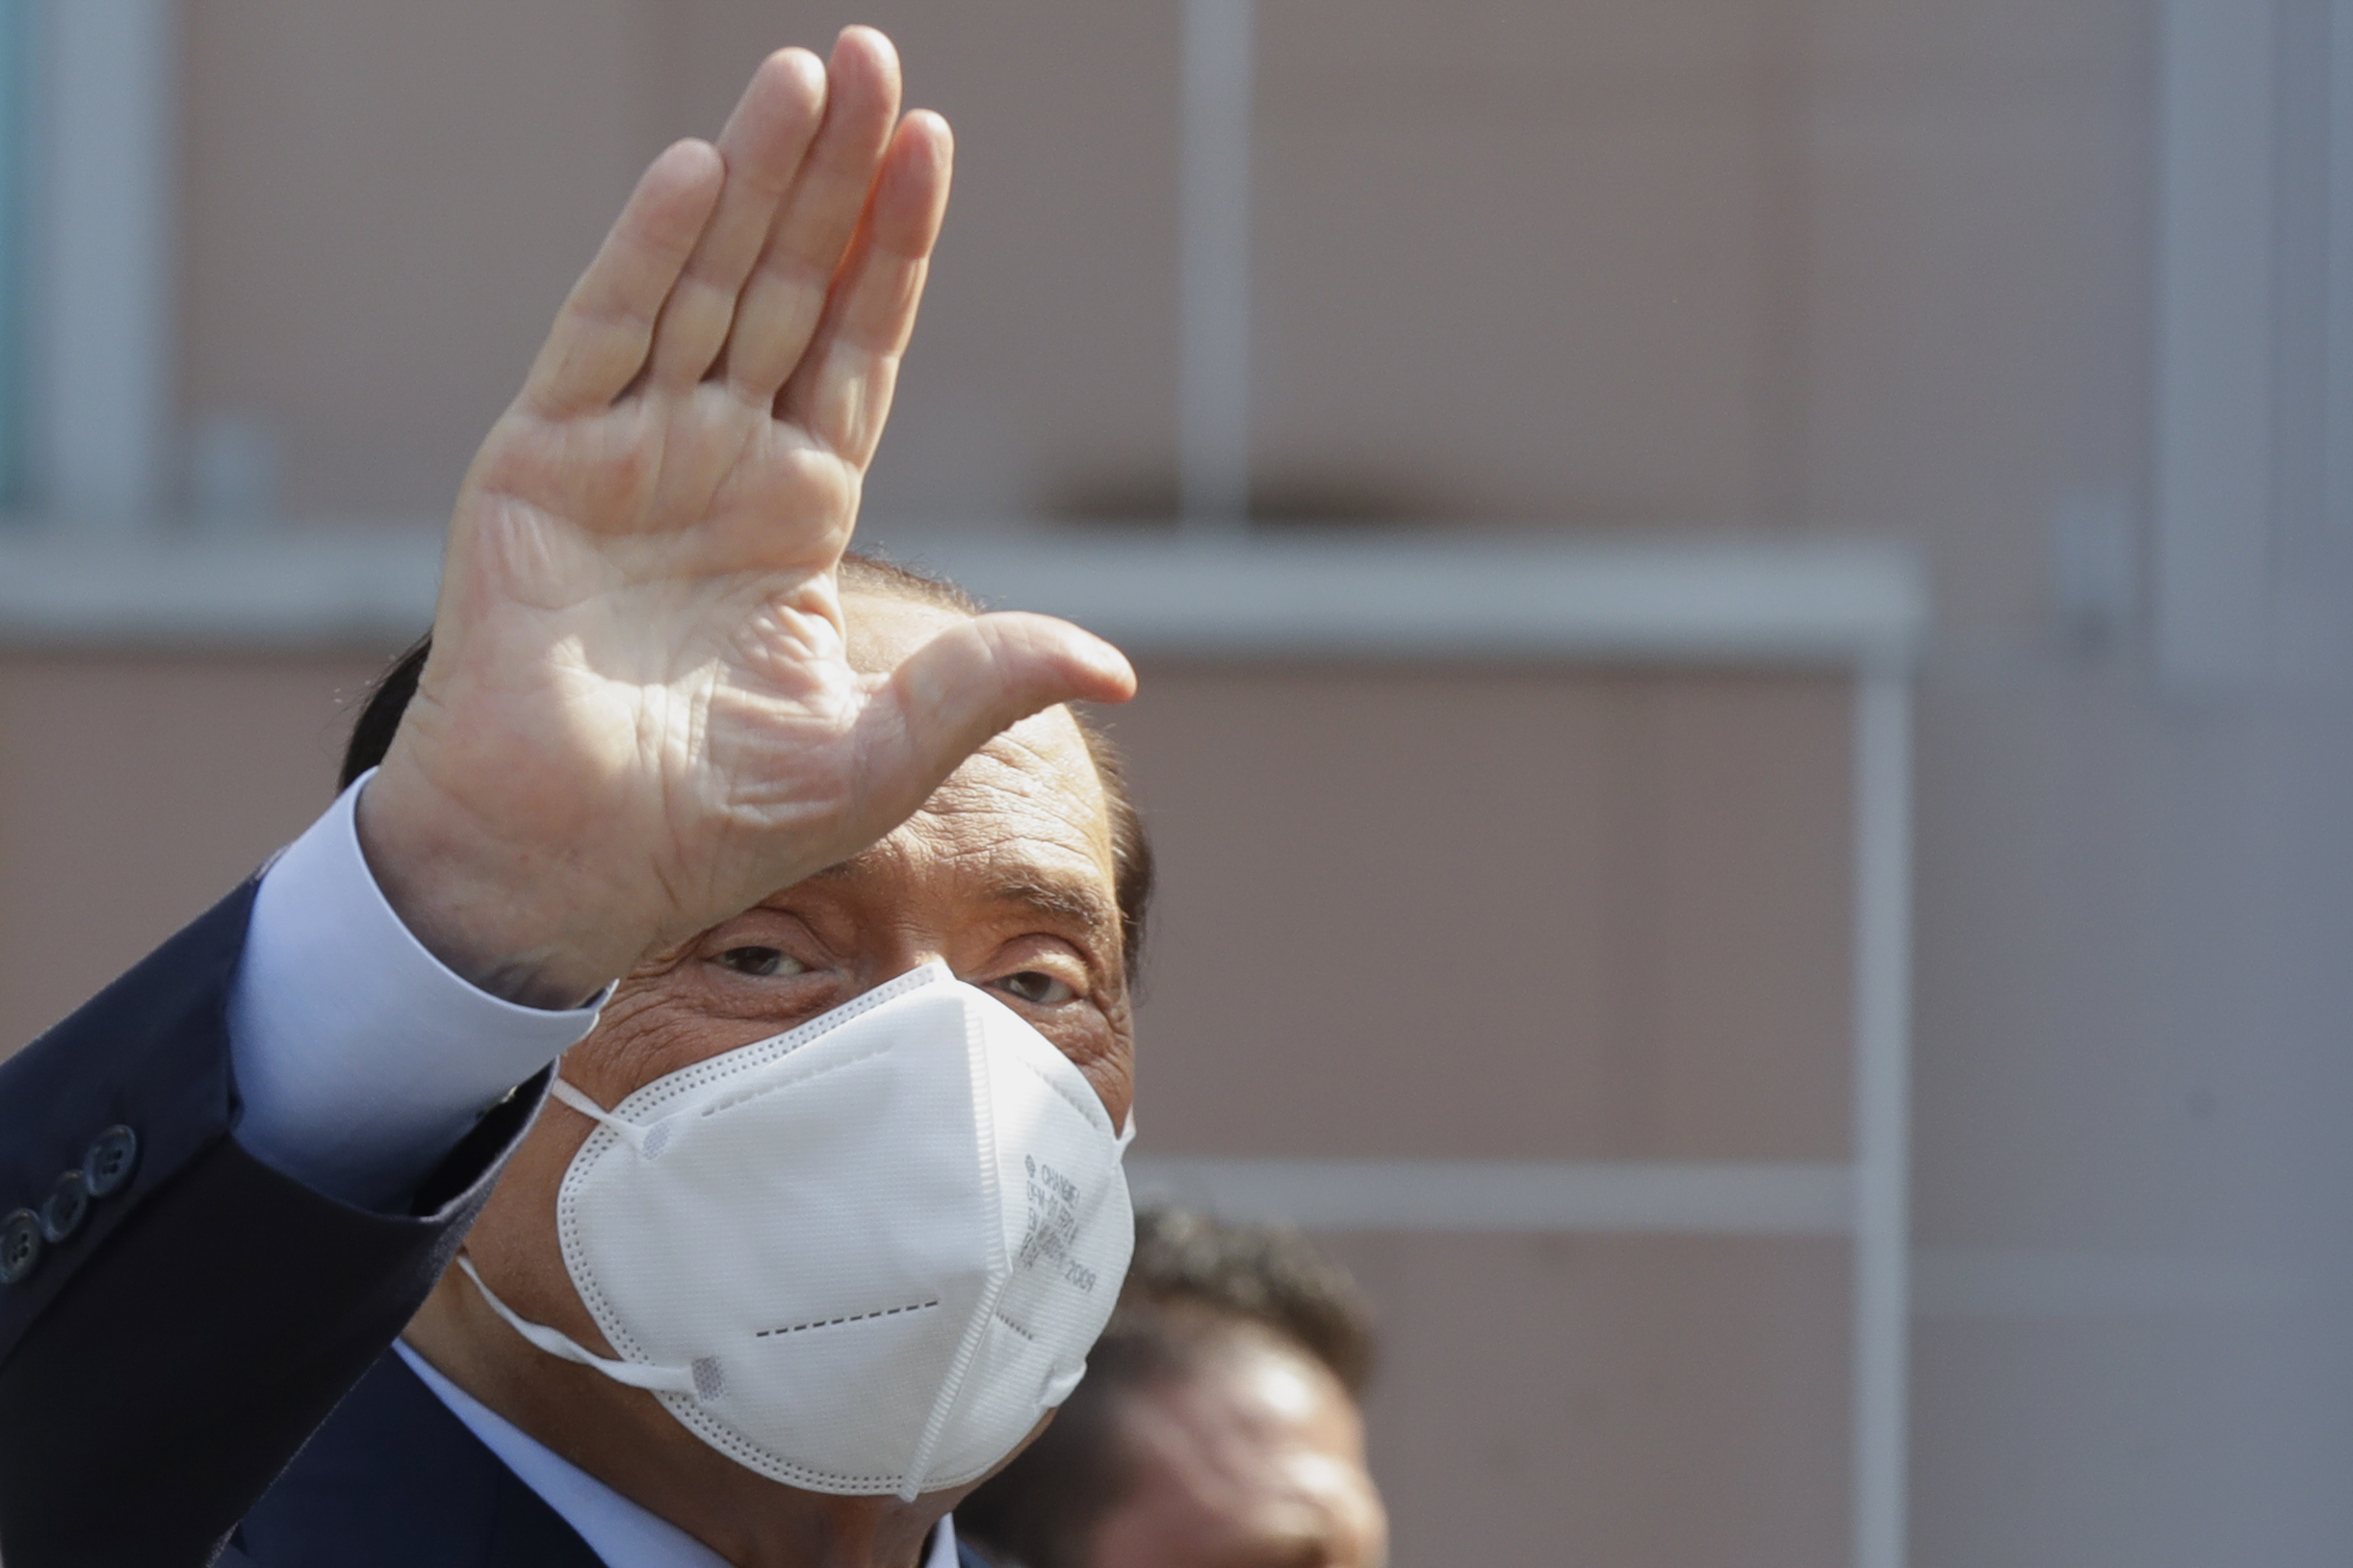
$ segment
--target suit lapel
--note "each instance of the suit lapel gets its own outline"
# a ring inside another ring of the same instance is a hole
[[[380,1356],[249,1514],[231,1543],[257,1568],[306,1568],[330,1561],[340,1568],[602,1568],[598,1557],[564,1521],[512,1474],[394,1353]]]
[[[219,1568],[604,1568],[582,1539],[463,1425],[397,1355],[388,1350],[379,1358],[252,1510],[219,1561]],[[960,1568],[991,1568],[986,1559],[960,1539]]]

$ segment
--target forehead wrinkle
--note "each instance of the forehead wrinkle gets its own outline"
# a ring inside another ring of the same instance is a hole
[[[1091,759],[1057,756],[1054,751],[1011,745],[1000,751],[993,747],[978,754],[947,778],[926,802],[918,814],[961,815],[989,810],[1038,813],[1063,821],[1091,838],[1108,834],[1108,806]]]
[[[1018,721],[990,738],[944,781],[934,798],[960,784],[971,784],[986,765],[1016,775],[1023,785],[1012,792],[1034,798],[1043,787],[1072,798],[1090,816],[1108,816],[1108,803],[1093,755],[1074,714],[1067,705],[1055,705]],[[885,674],[940,632],[975,617],[966,610],[868,586],[846,591],[841,600],[852,663],[864,673]]]
[[[971,867],[970,874],[986,880],[979,896],[989,904],[1018,906],[1073,925],[1093,938],[1118,930],[1117,907],[1099,884],[1101,869],[1072,847],[1011,832],[983,842],[944,846],[937,857],[942,865]],[[888,838],[844,861],[813,874],[795,887],[840,884],[881,863],[900,856]],[[1073,863],[1071,871],[1037,863],[1042,851]],[[793,888],[785,888],[762,902],[764,907],[786,902]]]
[[[992,847],[1028,845],[1080,852],[1108,867],[1111,851],[1110,812],[1099,776],[1083,751],[1077,758],[999,736],[945,780],[909,821],[919,833],[926,823],[944,831],[944,835]]]
[[[930,861],[965,886],[986,905],[1023,910],[1081,932],[1091,943],[1118,931],[1121,920],[1111,894],[1107,871],[1090,844],[1083,845],[1006,829],[976,836],[951,833],[933,846]],[[840,868],[845,872],[857,863],[855,860]]]
[[[961,871],[972,892],[989,905],[1022,906],[1085,934],[1091,945],[1122,929],[1110,884],[1115,874],[1108,803],[1101,777],[1070,712],[1052,707],[1000,732],[961,763],[910,818],[887,836],[845,860],[810,875],[798,887],[836,887],[866,873],[925,864]],[[778,905],[794,889],[785,887],[763,903]]]

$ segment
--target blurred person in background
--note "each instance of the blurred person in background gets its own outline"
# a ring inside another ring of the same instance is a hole
[[[1376,1340],[1356,1283],[1295,1232],[1154,1209],[1138,1215],[1135,1254],[1118,1309],[1091,1356],[1089,1375],[1042,1437],[958,1506],[958,1526],[1002,1568],[1381,1568],[1386,1554],[1386,1515],[1366,1466],[1360,1400],[1372,1370]]]
[[[1116,1298],[1133,1237],[1121,1161],[1132,1085],[1128,990],[1151,866],[1113,764],[1064,703],[1125,700],[1134,681],[1119,653],[1064,622],[980,612],[953,589],[844,553],[947,197],[949,133],[937,116],[900,113],[897,57],[879,33],[845,30],[829,63],[793,49],[763,62],[716,142],[680,141],[648,168],[458,491],[431,640],[370,702],[336,806],[259,874],[0,1069],[0,1553],[13,1568],[950,1568],[966,1560],[945,1515],[1066,1398]]]

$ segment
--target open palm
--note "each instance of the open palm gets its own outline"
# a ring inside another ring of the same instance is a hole
[[[453,516],[433,649],[409,715],[361,806],[362,838],[388,894],[427,944],[473,977],[524,999],[575,998],[655,944],[700,929],[878,838],[911,812],[963,758],[1008,723],[1063,699],[1124,699],[1132,680],[1116,652],[1066,624],[1027,615],[986,616],[944,633],[887,677],[855,673],[847,662],[835,570],[852,532],[863,476],[879,438],[947,195],[950,145],[945,122],[922,112],[899,117],[897,61],[881,34],[847,30],[828,65],[793,49],[763,62],[716,144],[679,142],[655,161],[561,311],[517,401],[493,428],[471,469]]]

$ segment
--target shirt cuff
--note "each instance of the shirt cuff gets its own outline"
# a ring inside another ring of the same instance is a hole
[[[383,896],[360,848],[353,810],[372,772],[354,784],[266,870],[254,899],[246,947],[227,1005],[231,1060],[243,1110],[234,1136],[260,1161],[329,1196],[370,1209],[396,1203],[432,1170],[487,1109],[589,1032],[609,989],[582,1008],[557,1012],[523,1007],[482,991],[446,967],[415,938]]]

